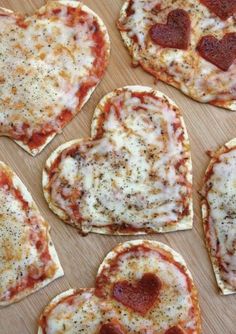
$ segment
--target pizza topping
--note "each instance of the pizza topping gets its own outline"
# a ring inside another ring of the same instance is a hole
[[[181,220],[190,217],[191,213],[190,203],[191,189],[191,181],[188,177],[190,157],[188,143],[179,110],[164,98],[156,96],[154,92],[143,89],[131,89],[125,88],[113,92],[110,98],[105,97],[98,107],[92,124],[93,140],[80,140],[66,146],[46,168],[45,172],[48,177],[45,186],[45,194],[52,207],[56,207],[63,211],[63,220],[77,227],[83,233],[88,233],[92,228],[105,229],[111,233],[122,232],[133,234],[139,231],[158,231],[169,227],[175,229],[175,224],[179,224]]]
[[[103,324],[100,330],[99,334],[125,334],[125,333],[122,329],[120,325],[117,323],[105,323],[107,324]]]
[[[185,333],[179,326],[175,326],[173,327],[172,327],[165,332],[165,334],[185,334]]]
[[[236,11],[236,1],[234,0],[200,0],[208,9],[223,20],[225,20],[234,15]]]
[[[0,170],[0,188],[2,187],[7,190],[12,192],[12,193],[14,196],[19,202],[20,203],[23,210],[28,210],[29,208],[29,203],[24,199],[23,195],[19,189],[15,188],[11,179],[11,176],[3,170]],[[1,169],[1,165],[0,163],[0,167]]]
[[[23,29],[27,29],[28,28],[28,24],[23,17],[19,17],[16,22],[16,23],[19,27]]]
[[[33,131],[33,132],[30,139],[28,140],[27,144],[31,150],[36,149],[41,146],[44,145],[48,137],[56,131],[53,130],[55,130],[51,124],[46,124],[43,129],[38,132],[37,131]],[[56,121],[58,127],[62,128],[72,119],[73,115],[71,111],[67,109],[65,109],[57,116]],[[15,139],[25,142],[25,133],[20,136],[16,135]]]
[[[215,37],[210,35],[202,37],[197,46],[198,51],[202,57],[216,66],[223,71],[227,71],[234,61],[236,57],[236,33],[228,33],[220,40],[216,39]]]
[[[134,311],[144,315],[150,310],[158,298],[161,287],[161,282],[158,277],[154,274],[150,273],[145,273],[141,279],[137,282],[134,285],[127,281],[122,281],[114,283],[113,292],[113,297],[118,301],[134,310]]]
[[[190,32],[191,22],[188,14],[185,10],[177,9],[170,12],[167,17],[167,24],[161,24],[157,23],[151,27],[149,33],[151,38],[153,42],[162,46],[163,47],[174,48],[186,50],[188,48],[190,36]]]
[[[57,14],[56,15],[60,13],[61,13],[62,9],[60,8],[56,8],[52,10],[53,14]]]

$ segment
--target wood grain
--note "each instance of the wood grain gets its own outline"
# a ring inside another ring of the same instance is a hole
[[[197,191],[202,187],[202,179],[209,160],[204,151],[209,149],[214,150],[236,135],[236,114],[222,109],[198,103],[191,100],[178,91],[160,82],[155,84],[152,77],[139,68],[134,69],[130,65],[130,58],[122,43],[120,36],[115,25],[123,0],[84,0],[85,3],[101,16],[109,30],[112,46],[112,52],[109,66],[106,76],[80,114],[64,129],[63,133],[55,138],[36,159],[30,156],[8,138],[0,137],[0,159],[11,166],[30,190],[43,215],[50,222],[52,229],[51,234],[65,272],[65,276],[20,302],[7,308],[0,310],[0,334],[18,334],[37,333],[37,319],[44,306],[48,303],[53,296],[71,287],[92,287],[98,266],[106,254],[110,250],[119,242],[135,238],[123,237],[102,236],[93,234],[83,238],[72,228],[64,224],[49,210],[42,194],[41,181],[41,175],[43,166],[47,157],[59,144],[78,137],[89,136],[90,130],[90,124],[94,108],[103,95],[115,88],[130,84],[150,85],[157,88],[171,97],[183,110],[184,116],[191,142],[194,174],[194,204],[195,210],[194,229],[190,231],[151,236],[146,238],[161,241],[172,247],[183,255],[191,271],[200,294],[203,324],[203,334],[235,334],[236,295],[224,297],[219,295],[211,265],[204,243],[200,212],[199,197]],[[43,4],[44,0],[0,0],[0,6],[27,13],[31,13]]]

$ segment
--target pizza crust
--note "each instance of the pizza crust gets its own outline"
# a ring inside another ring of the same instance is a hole
[[[236,294],[236,289],[231,289],[228,284],[226,284],[224,280],[221,278],[219,266],[217,261],[215,257],[212,255],[210,245],[209,246],[206,240],[206,245],[211,261],[216,280],[218,286],[221,294],[224,295]],[[224,152],[225,147],[230,149],[231,148],[236,147],[236,138],[234,138],[225,144],[225,145],[215,152],[206,170],[205,174],[205,176],[210,169],[211,169],[215,162],[215,160],[220,154]],[[204,196],[201,203],[201,206],[202,216],[204,232],[206,233],[206,225],[208,221],[209,209],[207,204],[207,200]],[[202,191],[203,197],[205,193],[205,186],[204,184]]]
[[[50,234],[50,226],[44,219],[42,225],[46,230],[46,234],[48,246],[49,253],[53,262],[56,266],[56,270],[53,276],[49,278],[45,279],[41,282],[38,282],[33,288],[29,288],[25,289],[18,293],[11,299],[7,301],[0,301],[0,307],[7,306],[18,301],[35,292],[47,285],[56,279],[60,277],[64,276],[64,272],[62,268],[55,248],[52,241]],[[33,199],[26,187],[17,175],[4,163],[0,161],[0,169],[6,170],[7,172],[11,174],[11,178],[14,186],[19,189],[24,199],[28,202],[29,206],[29,210],[36,214],[41,216],[40,212]]]
[[[126,89],[130,91],[139,92],[152,92],[155,96],[165,100],[172,106],[176,107],[179,110],[178,106],[168,97],[163,93],[152,88],[147,86],[135,85],[137,86],[126,86],[115,90],[105,95],[100,101],[95,109],[91,125],[91,137],[86,139],[76,139],[63,144],[56,149],[50,156],[46,162],[45,168],[43,170],[42,179],[42,183],[44,195],[47,202],[51,210],[55,213],[65,222],[68,218],[64,211],[52,203],[50,193],[48,190],[49,180],[47,170],[51,170],[50,169],[53,163],[60,154],[64,150],[70,147],[71,145],[86,141],[91,141],[95,138],[97,133],[96,130],[98,126],[97,119],[98,121],[99,116],[102,111],[103,107],[109,99],[116,95],[117,91]],[[171,232],[181,230],[187,230],[192,228],[193,224],[193,208],[192,197],[189,200],[189,215],[182,218],[178,221],[178,223],[171,226],[157,227],[154,233],[160,233]],[[91,232],[108,235],[143,235],[148,233],[141,231],[124,232],[116,231],[111,232],[109,228],[105,226],[99,227],[92,226]],[[192,166],[191,155],[186,164],[188,172],[187,173],[187,181],[192,185]],[[184,142],[189,142],[189,140],[184,120],[182,115],[179,117],[181,122],[181,126],[184,131]]]

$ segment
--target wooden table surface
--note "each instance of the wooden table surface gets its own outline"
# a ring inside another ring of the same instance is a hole
[[[94,108],[103,95],[115,88],[130,84],[147,85],[154,87],[165,93],[175,101],[182,110],[190,138],[192,151],[194,180],[194,226],[193,230],[162,235],[147,236],[146,239],[157,240],[165,243],[183,255],[192,274],[200,295],[200,303],[202,311],[203,329],[203,334],[236,334],[236,295],[226,296],[219,295],[211,265],[204,243],[200,209],[200,199],[197,191],[202,187],[202,179],[209,160],[205,153],[207,149],[214,150],[236,135],[236,113],[211,106],[201,104],[193,101],[175,89],[161,82],[155,83],[153,77],[144,72],[140,67],[135,69],[130,66],[130,58],[122,42],[118,31],[115,25],[123,0],[84,0],[84,3],[91,7],[104,21],[110,34],[112,50],[109,67],[104,79],[83,109],[64,130],[62,134],[57,136],[43,151],[40,155],[34,158],[30,156],[8,138],[0,137],[0,159],[12,167],[28,188],[44,216],[49,222],[52,228],[51,234],[66,275],[20,302],[0,310],[0,334],[35,334],[37,330],[37,320],[42,310],[55,295],[71,287],[93,287],[97,268],[104,257],[116,244],[136,237],[120,237],[91,234],[86,237],[81,237],[75,229],[61,222],[49,209],[43,197],[41,185],[41,174],[45,161],[49,155],[58,145],[75,138],[89,136],[90,124]],[[44,0],[0,0],[0,6],[27,13],[33,13],[35,9],[44,4]]]

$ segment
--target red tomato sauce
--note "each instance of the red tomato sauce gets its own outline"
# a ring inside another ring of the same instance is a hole
[[[116,322],[117,323],[113,322],[108,322],[110,323],[106,323],[102,325],[100,329],[99,334],[125,334],[126,332],[121,328],[120,324]]]
[[[28,28],[28,24],[29,23],[25,22],[25,19],[20,17],[19,17],[16,22],[16,23],[19,27],[23,29],[27,29]]]
[[[27,210],[29,207],[29,206],[28,202],[24,199],[22,194],[20,190],[14,187],[13,183],[10,176],[6,173],[2,171],[0,171],[0,187],[2,187],[6,186],[9,191],[14,195],[14,197],[18,199],[22,206],[23,210]]]
[[[60,8],[56,8],[52,10],[53,14],[58,15],[60,12],[61,14],[61,9]]]

